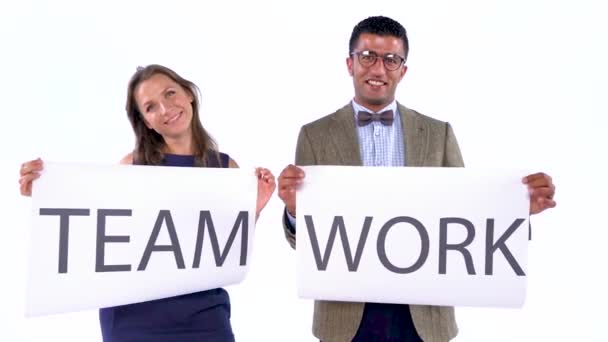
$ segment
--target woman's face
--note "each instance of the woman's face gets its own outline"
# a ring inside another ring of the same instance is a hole
[[[143,81],[135,88],[134,95],[137,106],[147,127],[154,130],[165,138],[180,138],[191,134],[191,123],[193,115],[193,107],[192,109],[193,96],[181,86],[169,77],[161,73],[158,73]]]

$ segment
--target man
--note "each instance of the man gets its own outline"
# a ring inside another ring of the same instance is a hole
[[[299,134],[296,153],[296,165],[421,166],[464,167],[463,161],[454,132],[449,124],[421,114],[402,105],[395,100],[395,90],[407,71],[406,61],[409,48],[406,32],[402,25],[392,19],[384,17],[369,17],[355,26],[350,39],[349,54],[346,61],[348,70],[353,79],[355,95],[351,102],[334,113],[303,126]],[[452,307],[413,305],[315,301],[312,333],[323,342],[374,341],[447,341],[455,337],[458,331]],[[304,172],[296,166],[290,164],[281,173],[279,179],[279,195],[286,207],[283,217],[285,232],[288,241],[295,249],[295,192],[304,177]],[[542,173],[526,176],[522,181],[529,185],[531,197],[530,213],[535,214],[557,205],[553,199],[555,190],[550,177]]]

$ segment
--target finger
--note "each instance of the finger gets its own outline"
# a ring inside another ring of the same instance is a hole
[[[275,179],[272,173],[268,172],[268,173],[263,174],[261,178],[263,181],[268,183],[273,182],[274,184],[275,180]]]
[[[265,169],[261,167],[256,167],[255,170],[255,174],[257,178],[261,178],[263,176],[264,172]]]
[[[279,174],[279,178],[304,178],[304,174],[295,170],[285,170]]]
[[[40,174],[36,173],[37,174],[29,174],[25,176],[22,176],[19,181],[20,185],[20,191],[22,195],[27,196],[31,196],[32,188],[32,181],[38,178],[39,178]]]
[[[526,183],[529,188],[541,187],[548,186],[553,186],[553,185],[552,181],[548,178],[536,178],[534,179],[527,182],[529,183]]]
[[[37,171],[41,171],[43,167],[43,163],[42,160],[38,159],[37,160],[33,160],[26,163],[25,163],[28,172]]]
[[[552,208],[556,207],[556,201],[554,200],[542,197],[539,197],[536,201],[536,202],[540,208],[541,211],[550,208]]]
[[[297,175],[298,174],[291,171],[285,171],[285,170],[279,174],[279,179],[288,178],[302,178]]]
[[[552,183],[548,184],[546,184],[544,180],[540,179],[542,180],[536,180],[531,183],[528,184],[528,189],[531,195],[534,194],[535,191],[539,189],[545,189],[542,191],[549,191],[551,194],[550,198],[551,196],[552,198],[555,192],[555,187]]]
[[[286,188],[296,187],[302,184],[303,180],[301,179],[282,179],[284,180],[279,179],[279,186],[281,189]]]
[[[545,207],[548,208],[555,208],[556,206],[556,201],[551,199],[544,199],[543,202],[545,203]]]
[[[20,187],[20,191],[21,195],[26,196],[31,196],[31,189],[32,188],[28,189],[27,184],[21,184]]]
[[[274,184],[275,182],[275,181],[274,177],[265,175],[259,178],[259,181],[265,184]]]
[[[21,184],[25,184],[30,183],[34,180],[40,177],[40,173],[36,172],[32,172],[34,173],[29,173],[24,175],[20,177],[19,182]]]
[[[262,179],[267,180],[275,179],[274,178],[274,176],[270,170],[266,169],[265,168],[262,172]]]
[[[547,181],[547,184],[552,182],[552,178],[548,175],[542,172],[537,173],[531,174],[523,178],[522,181],[525,184],[529,184],[532,182],[544,179]]]
[[[258,180],[268,183],[270,180],[274,181],[274,177],[270,170],[263,168],[256,168],[256,176]]]
[[[294,199],[295,197],[296,189],[292,187],[293,188],[289,188],[279,189],[279,195],[281,199],[286,200]]]
[[[280,175],[279,178],[286,177],[291,177],[302,178],[305,176],[304,171],[300,168],[294,165],[290,164],[284,169],[283,170]]]
[[[284,180],[300,180],[304,179],[304,175],[300,173],[294,172],[283,172],[278,176],[279,181]]]
[[[295,193],[298,187],[296,186],[298,185],[293,185],[291,186],[281,186],[279,187],[279,191],[286,191]]]
[[[292,177],[288,178],[283,178],[279,177],[278,180],[278,182],[280,186],[285,185],[303,184],[303,178]]]
[[[20,171],[20,175],[22,176],[28,173],[41,171],[43,166],[42,161],[43,160],[38,159],[26,162],[21,165]]]
[[[552,188],[546,187],[542,187],[540,188],[536,188],[531,190],[530,194],[531,198],[541,198],[552,199],[554,195],[554,191]]]

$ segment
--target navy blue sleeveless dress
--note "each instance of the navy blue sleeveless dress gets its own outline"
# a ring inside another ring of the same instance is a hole
[[[214,289],[206,291],[151,301],[120,306],[100,309],[99,313],[103,342],[192,342],[196,341],[215,342],[235,342],[230,322],[230,302],[228,294],[224,289]],[[163,165],[189,167],[194,166],[194,157],[190,156],[166,154]],[[207,167],[228,167],[229,156],[220,152],[220,164],[215,156],[208,158]]]

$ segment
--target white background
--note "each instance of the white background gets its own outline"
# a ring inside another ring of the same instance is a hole
[[[606,284],[605,275],[606,218],[603,214],[608,188],[606,179],[605,124],[608,76],[606,40],[608,28],[602,0],[558,1],[349,1],[338,4],[330,1],[234,1],[214,2],[192,1],[41,2],[3,0],[0,7],[0,93],[3,157],[0,177],[2,206],[0,339],[7,341],[100,341],[96,311],[29,319],[23,318],[30,199],[18,195],[18,169],[22,162],[39,156],[49,161],[115,163],[133,148],[133,136],[124,109],[127,82],[137,65],[163,63],[194,82],[202,89],[202,122],[220,144],[242,167],[267,166],[276,174],[293,159],[298,127],[342,107],[354,94],[345,63],[352,26],[367,16],[383,14],[400,21],[408,30],[411,47],[409,69],[396,95],[404,105],[453,124],[467,166],[531,168],[551,173],[557,186],[557,208],[532,219],[534,240],[530,243],[528,299],[523,309],[458,308],[459,341],[605,341]],[[249,277],[242,284],[229,288],[233,305],[232,322],[238,341],[311,341],[312,301],[296,299],[295,254],[284,240],[280,220],[282,205],[275,195],[259,221]]]

